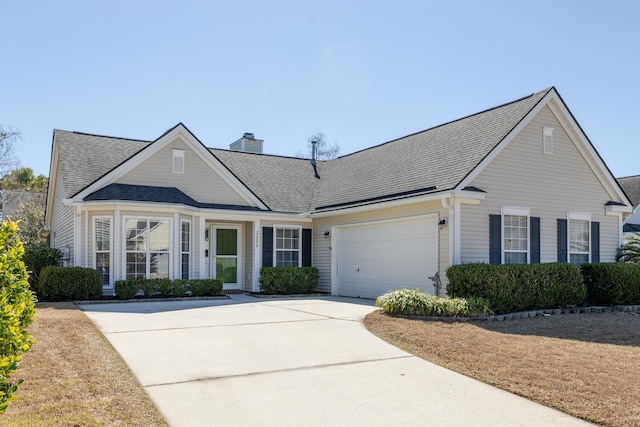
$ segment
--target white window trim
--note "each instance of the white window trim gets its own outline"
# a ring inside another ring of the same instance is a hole
[[[114,222],[113,216],[105,215],[98,216],[94,216],[93,219],[92,247],[93,251],[91,264],[93,269],[97,269],[96,258],[97,253],[107,253],[107,251],[97,251],[96,232],[96,224],[97,220],[102,220],[109,219],[109,237],[110,241],[109,248],[109,285],[103,285],[103,288],[109,288],[113,287],[114,279],[114,272],[113,268],[114,262],[114,240],[113,236]]]
[[[184,174],[186,169],[185,156],[185,150],[179,149],[172,149],[172,170],[174,174]],[[178,166],[183,166],[180,170]]]
[[[193,261],[192,257],[193,251],[193,231],[192,222],[187,219],[180,219],[180,234],[179,251],[180,269],[178,278],[182,278],[183,273],[182,268],[182,257],[185,253],[189,255],[189,270],[188,279],[193,275]],[[182,228],[184,223],[189,224],[189,245],[188,252],[184,252],[182,249],[182,243],[183,233]]]
[[[567,261],[571,263],[571,254],[582,255],[586,254],[588,258],[587,262],[591,262],[591,253],[592,249],[591,244],[591,222],[592,214],[587,212],[573,212],[569,211],[571,212],[567,212]],[[589,222],[587,228],[588,233],[588,237],[587,241],[589,246],[588,252],[571,252],[571,220],[576,220]]]
[[[505,236],[504,218],[506,215],[513,216],[525,216],[527,219],[527,239],[526,260],[526,264],[531,263],[531,236],[530,213],[530,208],[524,207],[502,206],[501,209],[501,263],[504,264],[506,259],[505,252],[505,244],[504,246]],[[521,251],[509,250],[509,252],[520,253],[525,253],[525,251]]]
[[[128,220],[164,221],[169,221],[169,247],[168,251],[169,257],[168,270],[168,278],[173,277],[173,262],[172,260],[174,255],[173,244],[173,233],[170,231],[173,230],[173,221],[171,217],[146,216],[142,215],[127,215],[122,217],[122,225],[121,229],[122,239],[122,255],[121,259],[122,263],[122,272],[121,272],[123,279],[127,278],[127,271],[126,257],[128,252],[141,252],[139,251],[128,251],[126,245],[126,230],[127,232],[126,224]],[[150,257],[147,257],[147,262],[145,278],[149,278],[150,268]],[[146,249],[147,255],[151,250]]]
[[[302,267],[302,226],[291,225],[273,224],[273,260],[272,265],[277,267],[277,251],[278,253],[277,244],[277,229],[297,229],[299,242],[298,249],[298,267]],[[282,251],[287,251],[292,252],[295,250],[285,249],[280,249]]]

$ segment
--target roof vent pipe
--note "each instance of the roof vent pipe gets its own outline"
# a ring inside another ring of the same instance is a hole
[[[312,140],[311,142],[312,146],[312,158],[311,163],[314,169],[314,172],[315,178],[320,179],[317,169],[316,159],[317,155],[317,146],[318,142],[316,140]]]

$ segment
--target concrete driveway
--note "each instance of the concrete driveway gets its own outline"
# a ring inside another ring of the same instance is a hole
[[[230,300],[131,303],[84,305],[80,306],[122,356],[171,426],[446,426],[576,426],[588,424],[564,414],[424,361],[394,347],[372,335],[363,326],[361,319],[374,309],[373,301],[330,297],[295,299],[259,299],[244,295],[232,295]]]

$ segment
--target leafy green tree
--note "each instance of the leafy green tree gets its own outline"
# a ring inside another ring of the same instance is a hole
[[[621,262],[632,263],[640,263],[640,234],[634,233],[635,234],[627,238],[625,243],[619,248],[616,257],[617,261]]]
[[[46,190],[48,183],[48,178],[42,175],[35,176],[33,169],[26,167],[20,167],[22,168],[15,169],[4,175],[0,181],[0,187],[4,190],[11,190],[15,189],[28,191],[41,192]]]
[[[35,311],[35,297],[29,287],[25,265],[22,260],[24,249],[20,240],[17,236],[18,227],[15,222],[4,221],[0,226],[0,414],[4,413],[10,401],[15,399],[14,395],[23,379],[12,381],[11,377],[17,370],[23,355],[29,351],[34,341],[26,329],[32,322]]]

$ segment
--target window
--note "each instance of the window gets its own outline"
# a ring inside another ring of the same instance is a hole
[[[181,279],[189,279],[190,265],[190,222],[182,220],[181,225]]]
[[[138,219],[126,219],[125,223],[126,255],[126,279],[149,278],[169,278],[170,240],[170,220]]]
[[[528,217],[517,215],[503,215],[504,239],[504,263],[509,264],[524,264],[528,263]]]
[[[185,150],[173,149],[173,160],[172,165],[173,169],[173,173],[178,174],[184,174],[185,170]]]
[[[530,208],[510,207],[503,206],[501,209],[502,215],[502,250],[503,254],[502,259],[504,264],[526,264],[530,262],[529,255],[530,245],[529,226]]]
[[[569,260],[571,264],[578,265],[590,262],[590,220],[585,218],[573,218],[570,213],[569,222]]]
[[[96,217],[94,220],[94,235],[95,267],[100,273],[103,286],[110,286],[110,280],[111,238],[111,217]]]
[[[292,266],[296,267],[301,266],[301,247],[300,243],[301,227],[287,227],[275,226],[275,240],[274,263],[275,266],[283,266],[287,267]]]

